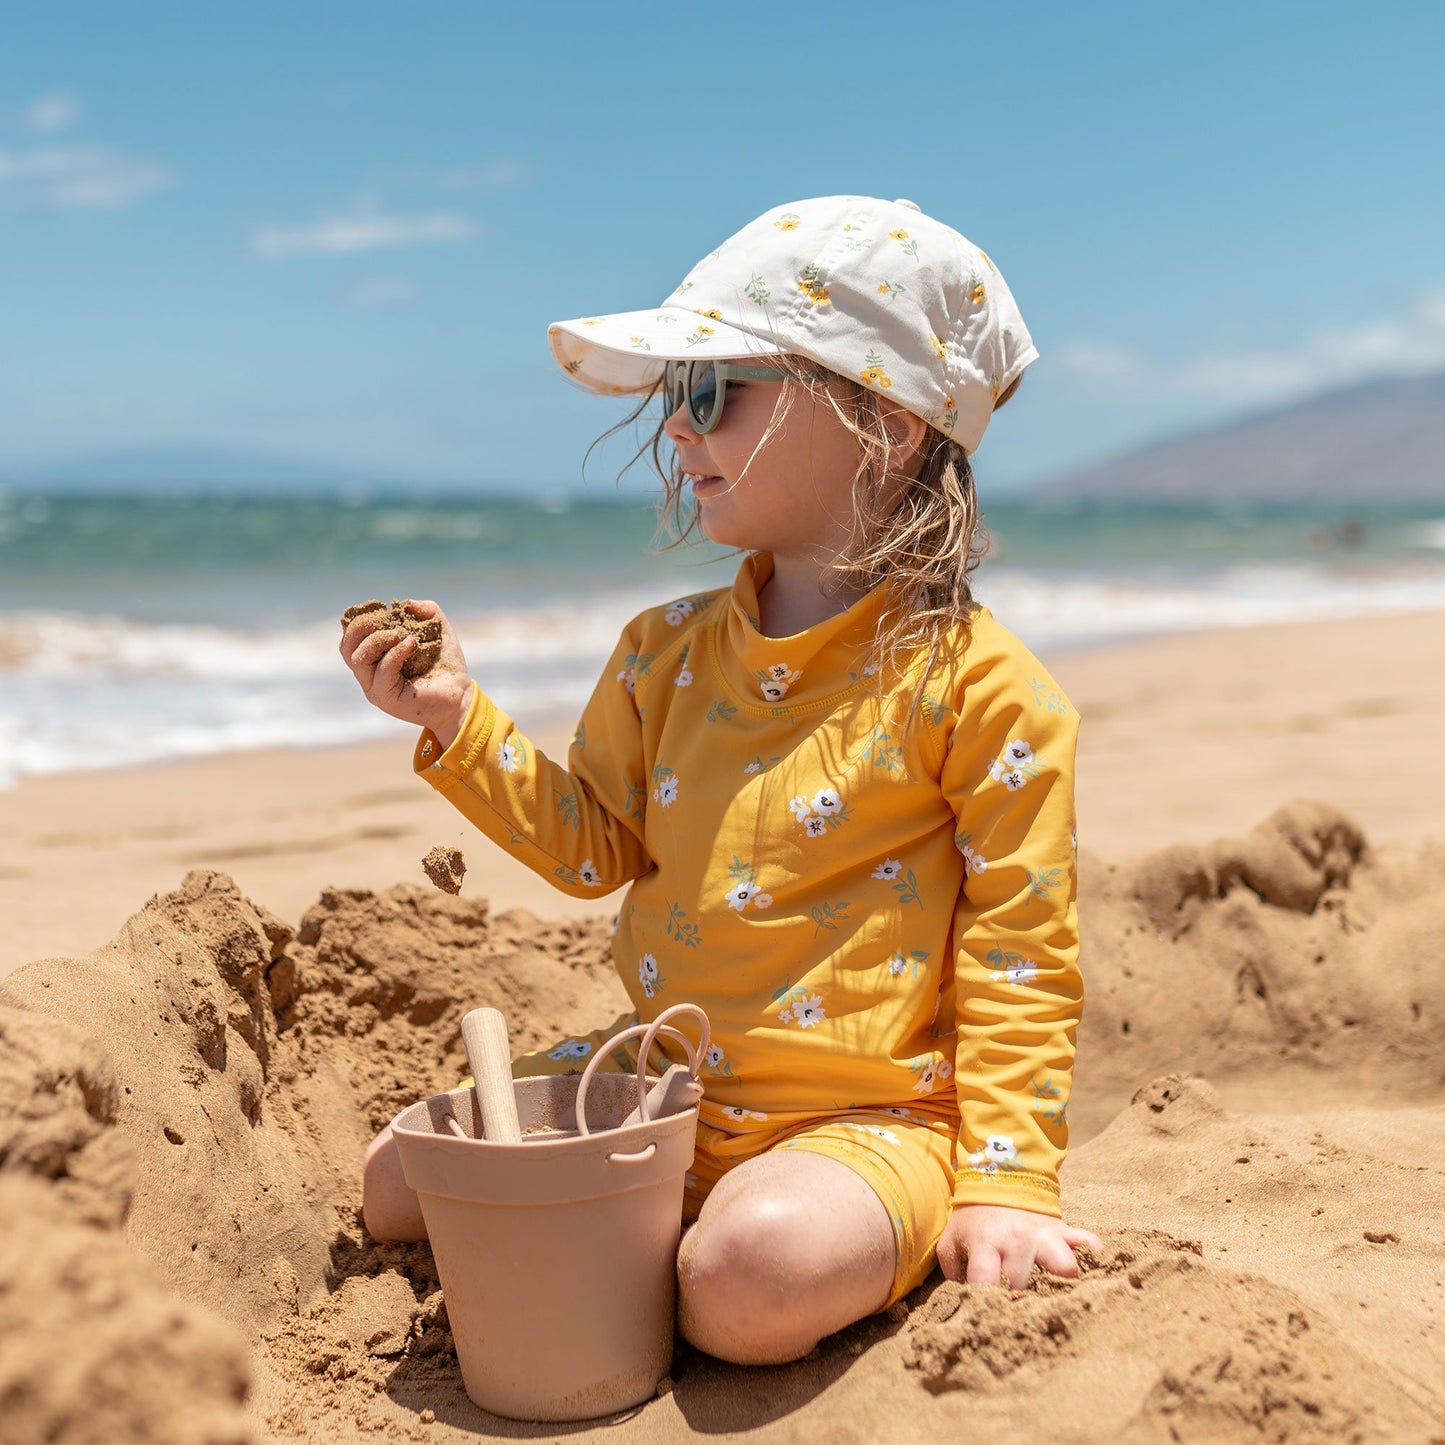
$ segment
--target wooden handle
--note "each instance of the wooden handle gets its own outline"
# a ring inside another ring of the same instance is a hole
[[[461,1024],[462,1037],[480,1106],[485,1139],[492,1142],[520,1143],[521,1135],[510,1068],[510,1052],[506,1020],[501,1012],[493,1008],[477,1008],[465,1015]]]

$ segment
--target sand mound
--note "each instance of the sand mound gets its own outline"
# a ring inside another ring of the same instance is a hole
[[[674,1390],[630,1421],[641,1440],[745,1429],[768,1439],[809,1439],[856,1430],[892,1437],[901,1418],[928,1435],[1029,1428],[1076,1440],[1445,1438],[1437,1365],[1445,1344],[1435,1310],[1445,1257],[1434,1222],[1445,1215],[1445,1099],[1437,1034],[1445,908],[1427,886],[1441,855],[1378,864],[1351,823],[1321,805],[1296,805],[1241,842],[1165,852],[1121,870],[1086,861],[1082,889],[1091,995],[1074,1116],[1113,1122],[1070,1156],[1065,1183],[1072,1216],[1109,1241],[1076,1285],[1047,1281],[1025,1295],[931,1282],[906,1303],[825,1343],[814,1357],[779,1371],[735,1371],[683,1349]],[[195,873],[130,919],[112,944],[82,959],[41,961],[13,974],[0,994],[0,1398],[7,1439],[354,1439],[365,1430],[440,1441],[459,1432],[526,1433],[485,1417],[463,1395],[430,1251],[371,1243],[358,1224],[359,1160],[368,1137],[402,1107],[465,1072],[459,1018],[482,1003],[504,1010],[519,1050],[612,1018],[626,1001],[606,961],[608,922],[544,922],[410,884],[381,893],[328,890],[294,929],[245,899],[223,874]],[[1357,1082],[1350,1111],[1320,1112],[1309,1092],[1346,1069]]]
[[[1103,1230],[1149,1224],[1200,1241],[1207,1258],[1283,1279],[1362,1354],[1388,1388],[1373,1398],[1411,1402],[1445,1417],[1438,1372],[1445,1342],[1436,1310],[1445,1264],[1437,1221],[1445,1217],[1445,1107],[1438,1091],[1423,1094],[1417,1107],[1401,1107],[1384,1088],[1352,1108],[1315,1113],[1229,1112],[1208,1082],[1173,1074],[1149,1083],[1103,1133],[1080,1147],[1068,1161],[1068,1188],[1075,1207]]]
[[[1100,1127],[1142,1080],[1176,1070],[1260,1082],[1287,1074],[1296,1090],[1314,1081],[1342,1096],[1363,1081],[1413,1090],[1445,1084],[1445,1058],[1437,1043],[1444,1018],[1439,999],[1445,896],[1433,886],[1445,861],[1445,848],[1374,867],[1360,829],[1328,804],[1300,802],[1280,809],[1244,839],[1169,848],[1124,868],[1085,857],[1081,863],[1081,912],[1088,992],[1071,1120],[1087,1134]]]
[[[134,1169],[132,1154],[121,1135],[110,1128],[116,1121],[119,1091],[112,1062],[102,1046],[79,1028],[56,1019],[0,1008],[0,1170],[28,1174],[52,1183],[52,1204],[80,1222],[114,1228],[122,1222],[131,1199]]]
[[[493,919],[485,902],[451,899],[415,884],[384,893],[327,892],[295,930],[248,902],[224,875],[196,871],[173,893],[152,899],[109,946],[83,959],[44,961],[15,972],[0,993],[0,1170],[49,1181],[48,1196],[69,1218],[118,1230],[177,1297],[216,1309],[254,1343],[269,1335],[282,1374],[298,1359],[308,1371],[342,1285],[381,1274],[401,1258],[419,1304],[438,1287],[427,1249],[389,1251],[364,1241],[356,1216],[358,1165],[367,1140],[401,1107],[466,1071],[458,1024],[465,1010],[489,1002],[508,1011],[517,1047],[529,1047],[626,1005],[605,958],[605,921],[542,923],[523,913]],[[145,1428],[114,1428],[106,1438],[199,1439],[144,1414],[153,1383],[139,1373],[132,1403]],[[120,1304],[118,1335],[145,1338],[146,1296],[134,1259],[114,1236],[126,1266],[114,1279],[136,1284],[136,1319]],[[378,1342],[347,1326],[338,1337],[364,1357]],[[0,1305],[0,1338],[22,1329],[21,1318]],[[234,1370],[215,1369],[216,1391],[228,1392]],[[188,1422],[190,1405],[182,1390],[175,1420]],[[12,1276],[0,1270],[0,1302]],[[307,1337],[293,1348],[286,1329]],[[63,1428],[54,1438],[83,1438]]]
[[[1106,1365],[1110,1387],[1089,1397],[1089,1438],[1132,1441],[1261,1439],[1286,1441],[1376,1440],[1407,1427],[1428,1433],[1428,1414],[1379,1400],[1376,1366],[1291,1292],[1257,1277],[1220,1270],[1199,1259],[1200,1245],[1156,1233],[1121,1230],[1106,1257],[1085,1256],[1078,1284],[1041,1278],[1029,1293],[944,1283],[910,1320],[907,1363],[930,1392],[966,1391],[970,1406],[1001,1432],[1032,1427],[1053,1436],[1077,1427],[1076,1381]]]
[[[327,890],[303,918],[293,949],[287,1035],[309,1072],[340,1060],[363,1113],[362,1144],[406,1105],[467,1074],[459,1020],[470,1008],[491,1005],[508,1015],[513,1049],[527,1051],[573,1030],[610,1020],[629,1005],[606,957],[611,926],[604,920],[540,920],[522,911],[493,916],[486,900],[451,898],[419,885],[400,885],[379,895],[364,891]],[[346,1154],[346,1188],[354,1187],[355,1155]]]
[[[114,944],[83,959],[31,966],[12,976],[4,1001],[100,1029],[120,1086],[113,1124],[133,1152],[138,1183],[125,1228],[129,1241],[153,1261],[184,1297],[212,1305],[249,1334],[277,1317],[276,1265],[283,1260],[312,1288],[324,1284],[332,1202],[317,1187],[310,1151],[297,1147],[295,1123],[284,1086],[295,1066],[278,1056],[278,1027],[271,986],[284,987],[290,928],[247,902],[218,875],[190,874],[179,891],[153,901],[127,923]]]
[[[62,1021],[0,1007],[0,1369],[0,1437],[8,1441],[192,1440],[224,1445],[256,1438],[242,1407],[251,1377],[248,1342],[208,1312],[183,1301],[160,1269],[125,1244],[120,1231],[136,1183],[134,1154],[116,1124],[120,1094],[111,1061],[97,1043]]]

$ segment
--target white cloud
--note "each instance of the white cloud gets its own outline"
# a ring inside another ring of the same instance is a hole
[[[82,103],[76,95],[65,92],[52,92],[37,97],[26,110],[25,123],[31,131],[47,134],[64,129],[72,125],[79,119],[82,112]]]
[[[349,298],[354,306],[366,307],[408,303],[416,299],[419,289],[415,282],[406,277],[394,276],[390,277],[379,276],[366,279],[353,288]]]
[[[450,191],[467,191],[504,188],[519,184],[529,176],[528,168],[521,162],[507,157],[483,163],[420,168],[415,174],[419,182]]]
[[[1305,335],[1294,348],[1203,354],[1170,364],[1133,348],[1088,342],[1055,347],[1048,359],[1082,394],[1107,393],[1112,397],[1139,403],[1151,400],[1176,399],[1225,405],[1282,403],[1384,374],[1422,373],[1445,368],[1445,287],[1424,290],[1400,311],[1347,326],[1322,327]]]
[[[301,254],[347,254],[426,243],[459,242],[473,238],[478,232],[476,224],[466,218],[444,212],[416,216],[390,216],[368,213],[332,218],[304,227],[264,227],[253,234],[252,247],[257,254],[270,258]]]
[[[59,209],[120,209],[147,195],[175,185],[176,175],[168,166],[99,146],[49,146],[23,150],[0,150],[0,203],[11,197],[20,204],[35,203]]]
[[[1060,372],[1081,379],[1115,383],[1131,380],[1146,371],[1146,363],[1142,354],[1121,346],[1090,342],[1064,344],[1051,350],[1048,358]]]

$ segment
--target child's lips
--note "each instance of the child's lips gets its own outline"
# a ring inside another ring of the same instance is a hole
[[[694,494],[699,495],[722,488],[725,484],[724,479],[718,476],[693,476],[691,480]]]

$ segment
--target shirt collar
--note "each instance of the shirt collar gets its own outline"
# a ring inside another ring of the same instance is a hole
[[[758,706],[794,709],[847,691],[874,671],[870,656],[887,589],[880,584],[841,612],[793,636],[770,638],[761,634],[759,595],[774,572],[772,555],[758,552],[745,558],[734,581],[722,644],[722,668],[738,694]]]

